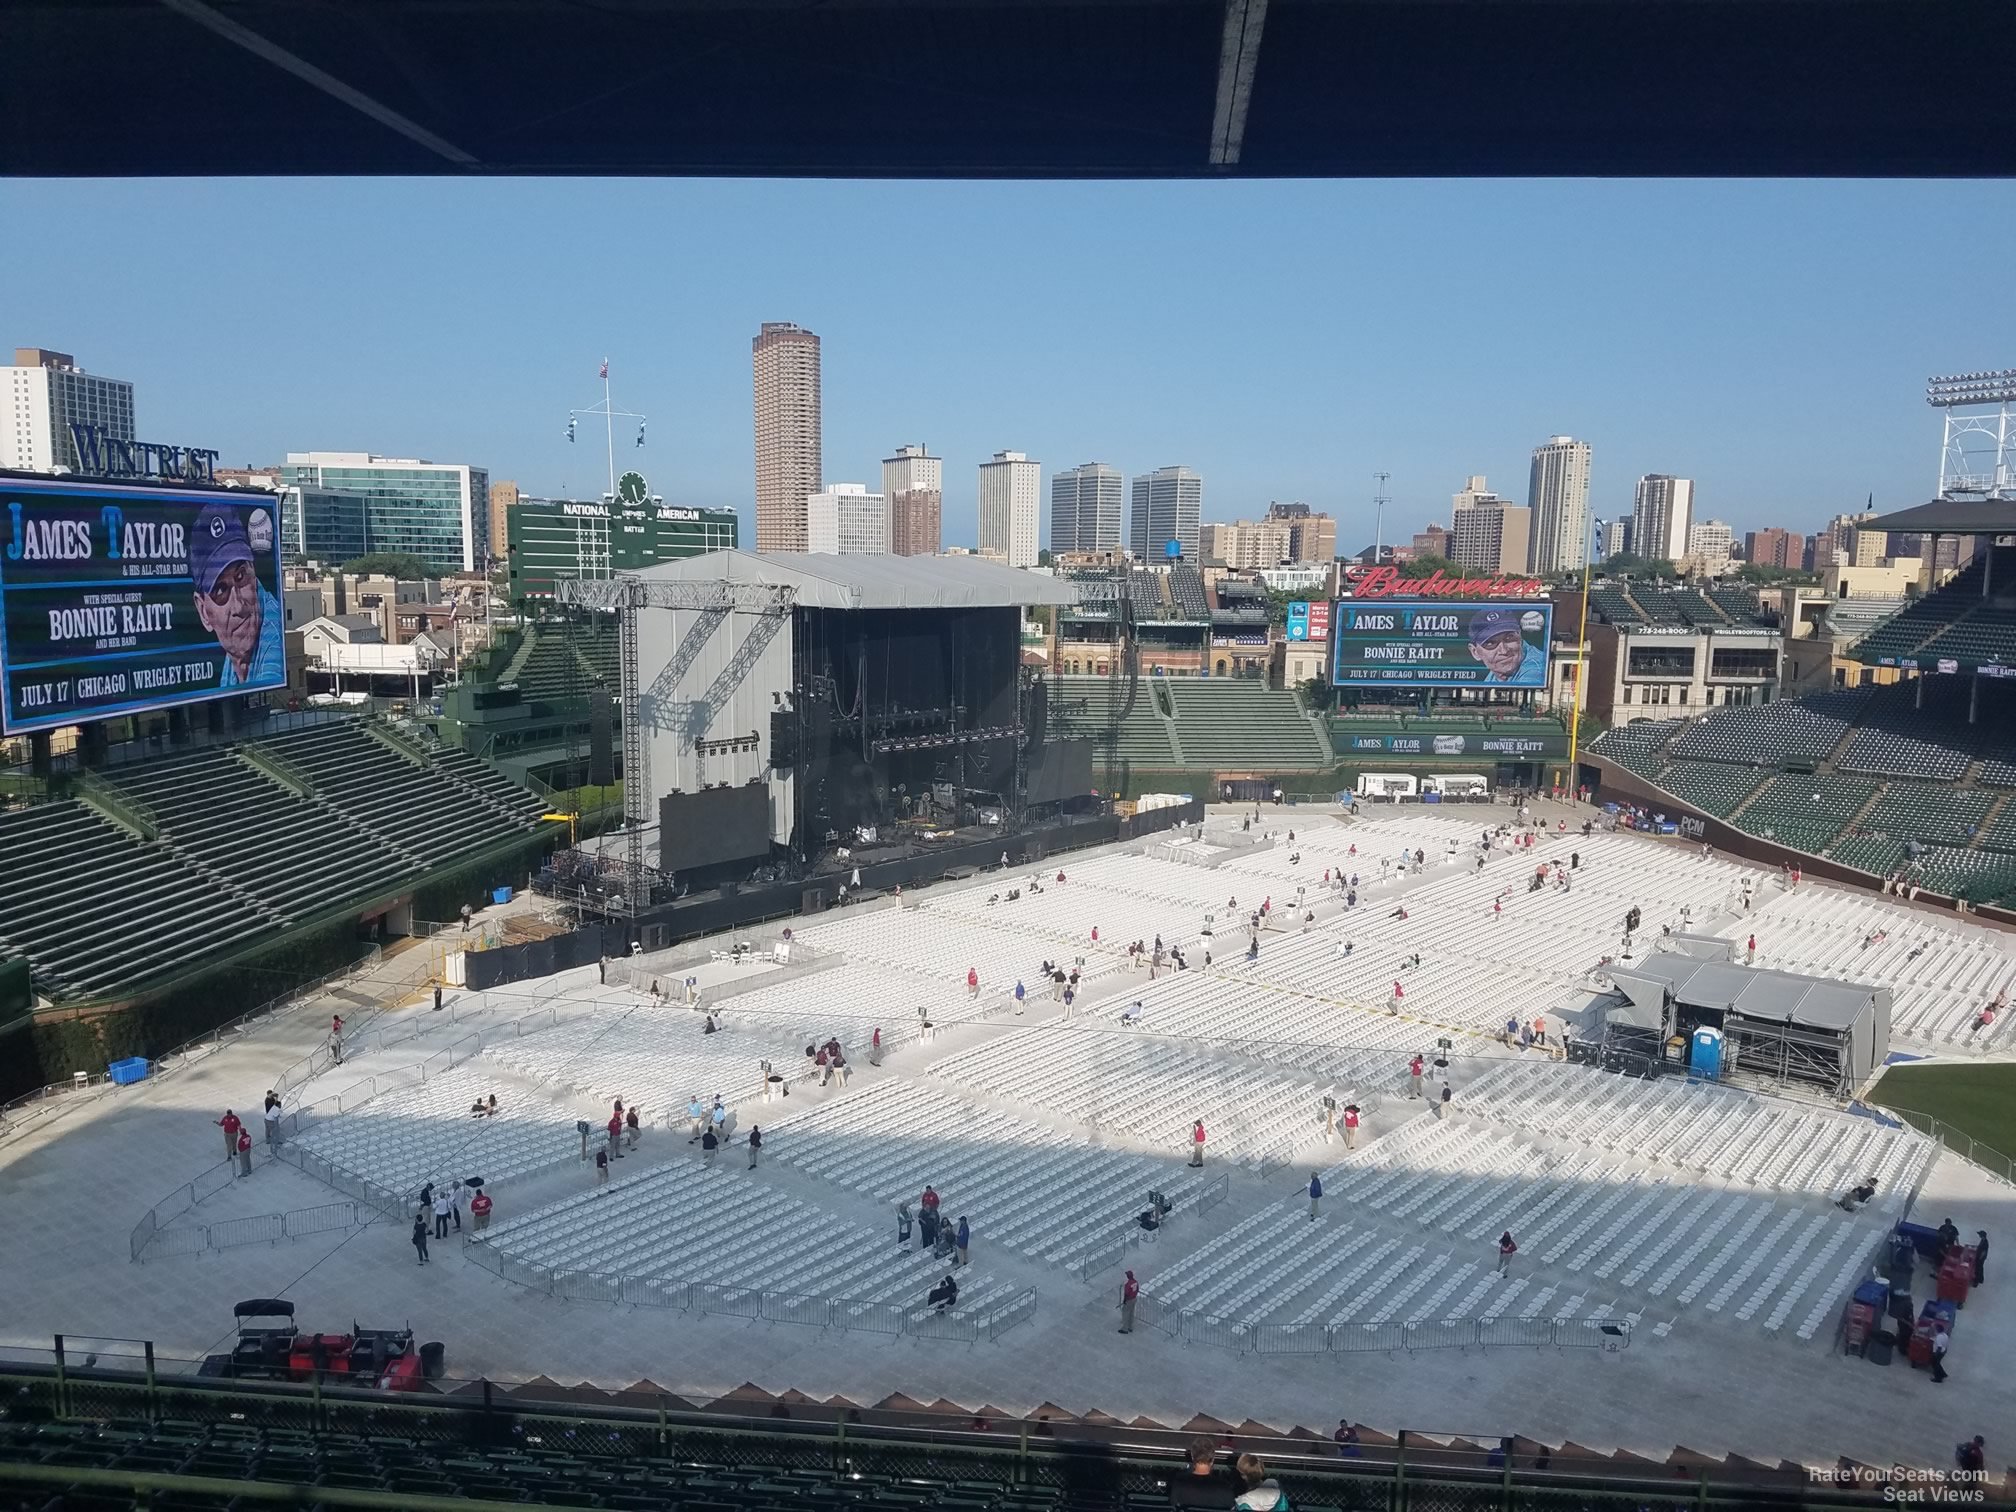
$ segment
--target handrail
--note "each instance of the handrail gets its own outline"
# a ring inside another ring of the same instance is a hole
[[[2016,1186],[2016,1160],[1934,1117],[1918,1110],[1882,1104],[1867,1104],[1910,1124],[2004,1185]]]

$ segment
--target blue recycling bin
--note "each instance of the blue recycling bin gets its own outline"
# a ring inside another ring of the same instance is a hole
[[[127,1085],[141,1081],[148,1075],[149,1061],[143,1057],[132,1057],[108,1064],[108,1079],[118,1085]]]
[[[1692,1075],[1709,1080],[1718,1079],[1722,1066],[1724,1047],[1723,1032],[1708,1026],[1695,1030],[1692,1038],[1689,1068]]]
[[[505,904],[510,902],[513,896],[513,889],[507,885],[494,889],[492,896],[493,904]]]

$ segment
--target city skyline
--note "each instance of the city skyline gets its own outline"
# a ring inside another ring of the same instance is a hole
[[[1872,494],[1883,509],[1924,502],[1937,475],[1939,425],[1921,398],[1926,374],[2003,363],[2016,347],[2016,312],[1990,304],[1956,324],[1923,268],[1918,227],[1940,212],[1938,185],[1814,183],[1521,183],[919,185],[922,228],[897,264],[843,238],[811,246],[786,229],[872,212],[879,186],[843,183],[425,183],[318,185],[334,210],[327,235],[286,260],[266,257],[241,232],[286,198],[282,180],[187,184],[12,182],[0,187],[0,211],[67,232],[17,248],[15,287],[37,290],[34,312],[11,315],[9,342],[71,351],[85,370],[133,381],[142,434],[221,449],[225,463],[273,465],[289,450],[328,446],[475,465],[541,496],[595,497],[604,485],[599,446],[565,443],[564,417],[607,355],[619,404],[652,415],[649,446],[629,458],[671,502],[736,509],[755,540],[747,346],[764,321],[794,321],[823,338],[823,482],[868,480],[903,437],[929,436],[951,475],[942,504],[945,544],[977,543],[977,465],[1009,446],[1060,469],[1094,457],[1130,478],[1179,460],[1210,482],[1207,520],[1257,518],[1272,498],[1302,499],[1338,517],[1340,551],[1371,543],[1373,473],[1388,470],[1390,540],[1437,521],[1467,474],[1487,474],[1517,503],[1531,450],[1556,433],[1594,444],[1589,504],[1605,520],[1630,513],[1635,480],[1653,472],[1689,477],[1735,530],[1815,528]],[[1075,209],[1133,222],[1181,210],[1199,234],[1144,261],[1119,246],[1052,247],[1037,216]],[[633,224],[585,284],[566,228],[620,217]],[[1705,230],[1648,250],[1629,234],[1637,213],[1652,207]],[[450,234],[472,217],[558,226],[496,247]],[[246,331],[312,335],[315,361],[282,363]],[[1954,251],[1951,277],[1994,276],[1991,234]],[[1506,227],[1488,250],[1442,231],[1452,216]],[[1081,368],[1054,359],[1090,333],[1114,357]],[[153,336],[164,303],[193,313],[170,342]],[[413,230],[393,256],[375,228],[410,214]],[[1234,255],[1246,270],[1236,295],[1210,274]],[[178,238],[140,240],[172,212]]]

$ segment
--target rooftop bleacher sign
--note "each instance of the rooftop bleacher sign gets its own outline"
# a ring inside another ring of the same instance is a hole
[[[129,441],[103,434],[99,426],[71,421],[69,427],[79,460],[79,473],[85,476],[118,479],[150,479],[164,481],[206,483],[215,481],[214,470],[219,451],[157,443]]]
[[[1541,579],[1531,578],[1447,576],[1439,570],[1424,578],[1403,578],[1399,569],[1391,566],[1375,566],[1347,575],[1344,586],[1347,595],[1354,598],[1431,597],[1498,599],[1529,599],[1545,596],[1545,584]]]

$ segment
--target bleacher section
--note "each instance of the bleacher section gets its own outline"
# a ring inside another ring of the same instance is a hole
[[[1192,620],[1207,620],[1211,613],[1201,571],[1195,567],[1175,566],[1169,572],[1169,585],[1176,612],[1182,618]]]
[[[8,881],[0,890],[0,951],[29,960],[36,990],[57,999],[86,998],[185,967],[216,951],[253,944],[260,933],[272,931],[276,922],[248,898],[232,893],[188,863],[158,846],[135,839],[79,802],[55,802],[0,814],[0,872]]]
[[[1060,739],[1104,739],[1112,698],[1125,696],[1123,691],[1109,688],[1109,680],[1101,676],[1054,676],[1049,718]],[[1149,768],[1174,768],[1180,765],[1170,739],[1168,723],[1156,712],[1151,690],[1143,678],[1132,707],[1119,726],[1119,754],[1128,761]]]
[[[1682,719],[1659,720],[1636,720],[1602,732],[1588,747],[1592,752],[1608,757],[1629,768],[1648,776],[1654,775],[1667,764],[1661,751],[1686,722]]]
[[[1673,762],[1656,771],[1655,780],[1661,788],[1688,803],[1712,813],[1725,814],[1731,812],[1760,785],[1761,775],[1754,769],[1710,762]]]
[[[618,678],[616,636],[613,628],[594,623],[576,625],[554,622],[528,624],[498,680],[515,684],[526,701],[552,701],[582,696],[598,683],[614,687]]]
[[[460,751],[435,751],[418,764],[376,737],[362,720],[336,719],[232,746],[210,748],[93,774],[103,793],[149,816],[150,840],[127,833],[81,802],[57,801],[0,816],[0,859],[10,884],[0,895],[0,951],[28,957],[38,990],[59,1001],[96,996],[200,965],[205,956],[258,943],[256,937],[312,915],[385,894],[429,868],[487,849],[535,828],[544,807],[538,799]]]
[[[1822,853],[1876,791],[1876,784],[1845,777],[1820,774],[1788,774],[1773,778],[1732,822],[1741,830],[1814,854]]]
[[[1196,766],[1267,770],[1313,769],[1328,766],[1334,758],[1319,728],[1306,715],[1294,690],[1273,690],[1257,680],[1222,678],[1198,679],[1170,679],[1169,686],[1175,700],[1177,733],[1186,761]]]
[[[1788,760],[1818,760],[1828,755],[1846,732],[1849,721],[1816,709],[1810,701],[1786,700],[1753,707],[1717,710],[1676,737],[1669,750],[1676,759],[1708,760],[1773,766]]]

